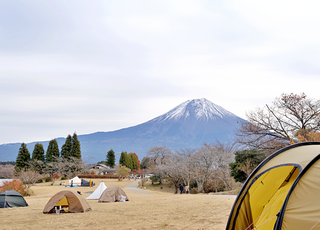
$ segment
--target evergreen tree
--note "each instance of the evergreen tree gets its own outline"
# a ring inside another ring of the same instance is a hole
[[[32,159],[34,160],[38,160],[44,162],[45,158],[45,154],[44,149],[42,144],[38,143],[36,145],[35,143],[34,149],[32,155]]]
[[[71,156],[76,158],[81,159],[81,152],[80,143],[79,141],[76,133],[74,133],[72,137],[72,143]]]
[[[127,152],[121,152],[121,155],[119,160],[119,164],[123,165],[121,166],[126,166],[126,164]]]
[[[138,169],[137,159],[135,155],[132,153],[130,153],[129,156],[131,157],[132,165],[132,169]]]
[[[54,157],[59,157],[59,149],[57,141],[54,139],[50,141],[47,149],[46,156],[46,162],[52,162],[54,161]]]
[[[28,163],[30,160],[30,154],[25,143],[22,143],[20,149],[19,147],[19,152],[17,157],[16,160],[16,169],[18,169],[19,170],[28,168]]]
[[[61,151],[61,157],[64,158],[68,158],[70,157],[72,153],[71,154],[72,148],[72,139],[71,135],[68,135],[65,141],[65,144],[62,146]]]
[[[130,155],[128,154],[126,154],[126,159],[125,166],[130,169],[133,169],[132,159]]]
[[[262,153],[259,151],[255,149],[246,149],[244,150],[235,152],[235,162],[229,164],[231,171],[230,175],[234,178],[236,182],[241,182],[243,183],[254,169],[264,160],[266,156]]]
[[[112,149],[108,151],[107,155],[106,164],[112,168],[114,168],[115,164],[115,154],[113,150],[114,149]]]

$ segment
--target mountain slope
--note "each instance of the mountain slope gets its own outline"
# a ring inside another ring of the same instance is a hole
[[[81,145],[83,159],[89,160],[89,162],[96,162],[101,160],[105,160],[107,151],[112,148],[116,153],[117,157],[120,155],[121,151],[134,152],[142,159],[148,149],[157,146],[166,146],[173,150],[189,147],[197,147],[204,143],[211,143],[217,140],[223,142],[234,139],[234,130],[238,127],[240,122],[244,120],[221,107],[203,98],[186,101],[168,112],[149,121],[135,126],[110,132],[100,132],[84,135],[77,135]],[[6,152],[11,158],[6,160],[15,160],[19,148],[21,144],[12,144],[12,148],[0,144],[0,159]],[[64,138],[58,138],[59,149],[64,142]],[[28,146],[29,151],[32,152],[35,143],[30,143]],[[45,149],[49,142],[43,142]]]

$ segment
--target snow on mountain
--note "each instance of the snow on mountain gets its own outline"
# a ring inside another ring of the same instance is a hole
[[[194,148],[198,147],[204,143],[212,143],[218,140],[222,142],[233,140],[235,130],[239,127],[239,123],[244,120],[221,107],[211,102],[204,98],[186,101],[164,114],[146,122],[138,125],[110,132],[99,132],[83,135],[77,135],[81,145],[82,159],[90,159],[90,163],[98,162],[105,159],[106,152],[112,149],[115,151],[117,159],[122,151],[135,152],[141,160],[145,155],[149,148],[160,146],[166,146],[172,150],[178,150],[184,148]],[[0,145],[0,156],[2,161],[15,160],[21,143]],[[64,143],[66,138],[57,138],[59,149]],[[32,152],[36,142],[27,144],[29,151]],[[46,150],[49,141],[41,142]]]
[[[226,110],[220,106],[215,104],[204,98],[200,99],[197,99],[189,100],[179,105],[168,112],[152,120],[152,121],[156,121],[160,122],[161,121],[174,120],[185,119],[189,117],[194,116],[199,120],[203,120],[223,118],[230,117],[235,118],[236,116],[232,113]]]

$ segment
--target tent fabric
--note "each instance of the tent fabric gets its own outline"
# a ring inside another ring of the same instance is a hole
[[[81,186],[81,179],[76,176],[76,177],[73,178],[69,180],[69,185],[76,185]]]
[[[99,199],[106,188],[107,188],[105,184],[103,183],[105,182],[101,182],[97,189],[88,197],[85,199]]]
[[[0,208],[18,207],[24,207],[29,205],[27,203],[21,194],[13,190],[9,190],[0,194]]]
[[[264,160],[251,174],[247,179],[238,195],[232,208],[226,228],[228,230],[235,230],[252,229],[257,228],[261,230],[272,229],[278,230],[283,229],[287,230],[294,229],[309,229],[315,225],[320,219],[320,199],[316,198],[320,191],[320,183],[318,179],[320,174],[320,146],[320,142],[306,142],[289,146],[276,152]],[[313,229],[320,229],[320,224]]]
[[[94,187],[95,183],[93,183],[90,179],[90,181],[84,180],[85,179],[81,179],[81,186],[87,187],[92,187],[93,185]],[[91,181],[91,186],[90,186],[90,182]]]
[[[125,201],[129,201],[128,197],[124,191],[119,187],[114,185],[107,187],[101,195],[99,199],[99,202],[117,202],[121,201],[122,196],[126,196]]]
[[[87,202],[82,196],[75,192],[66,190],[67,191],[61,191],[54,195],[48,202],[45,207],[43,211],[43,213],[48,213],[52,212],[56,205],[57,206],[68,206],[68,212],[75,213],[85,212],[91,210],[91,208]]]

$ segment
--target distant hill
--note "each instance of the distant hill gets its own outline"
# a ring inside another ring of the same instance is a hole
[[[77,135],[81,144],[82,158],[92,163],[105,160],[107,152],[112,148],[116,154],[118,160],[122,151],[134,152],[142,159],[149,148],[157,146],[166,146],[172,150],[176,150],[189,147],[197,147],[204,143],[211,143],[217,140],[223,142],[233,140],[235,129],[239,127],[239,122],[245,121],[239,117],[219,106],[203,98],[199,99],[189,100],[179,105],[168,112],[147,122],[134,126],[110,132],[99,132],[83,135]],[[19,150],[21,143],[9,144],[0,145],[0,161],[6,161],[15,160]],[[65,138],[57,138],[59,149],[64,144]],[[31,154],[36,142],[26,144]],[[49,141],[41,142],[46,150]]]

